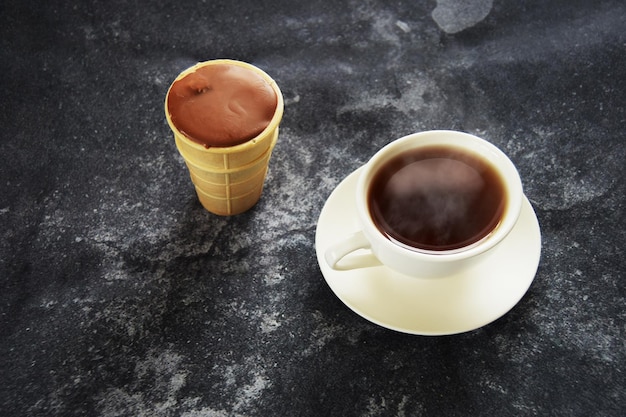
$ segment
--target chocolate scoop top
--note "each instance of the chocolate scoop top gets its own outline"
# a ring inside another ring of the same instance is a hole
[[[207,147],[226,147],[241,144],[257,136],[268,126],[276,110],[277,100],[275,91],[265,79],[254,71],[241,66],[225,64],[218,64],[200,67],[172,84],[168,97],[167,105],[173,124],[188,138]]]

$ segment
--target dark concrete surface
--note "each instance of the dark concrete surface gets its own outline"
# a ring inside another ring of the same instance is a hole
[[[626,411],[625,190],[626,5],[621,1],[380,1],[87,1],[81,2],[4,0],[0,12],[0,416],[191,416],[623,416]],[[324,202],[338,183],[390,140],[427,129],[457,129],[484,137],[503,149],[516,164],[542,227],[543,251],[536,279],[520,303],[502,318],[480,329],[454,336],[432,337],[406,335],[374,325],[353,313],[330,291],[317,265],[314,240],[317,219]],[[285,98],[285,113],[262,199],[251,211],[228,219],[207,213],[199,204],[163,114],[165,91],[179,72],[196,62],[216,58],[238,59],[260,66],[279,83]]]

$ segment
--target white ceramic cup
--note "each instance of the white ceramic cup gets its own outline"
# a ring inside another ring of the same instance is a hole
[[[367,267],[373,264],[365,257],[353,256],[354,259],[362,258],[364,262],[346,262],[349,266],[342,266],[341,260],[354,252],[364,249],[369,250],[384,265],[403,274],[415,277],[434,278],[452,275],[482,259],[509,234],[517,222],[521,209],[523,198],[522,184],[517,170],[509,158],[495,146],[485,140],[463,132],[440,130],[412,134],[393,141],[378,151],[365,165],[361,170],[356,189],[356,204],[360,230],[350,236],[339,237],[340,241],[326,250],[325,259],[330,267],[337,270]],[[371,216],[368,204],[368,191],[373,177],[383,165],[398,154],[423,147],[431,147],[436,145],[455,148],[480,157],[487,162],[497,171],[504,185],[505,208],[498,224],[487,236],[475,243],[456,250],[428,251],[405,247],[393,242],[379,230]]]

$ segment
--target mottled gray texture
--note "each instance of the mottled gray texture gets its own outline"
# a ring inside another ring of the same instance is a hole
[[[626,297],[624,249],[626,38],[626,8],[622,1],[497,1],[483,22],[450,36],[432,18],[435,1],[258,1],[38,2],[9,0],[0,4],[0,141],[0,416],[196,416],[622,416],[626,407]],[[473,332],[449,337],[416,337],[393,332],[367,322],[346,308],[328,288],[317,266],[314,246],[315,224],[326,198],[341,180],[392,139],[424,129],[457,129],[480,135],[505,150],[517,166],[542,228],[543,251],[537,277],[522,301],[500,320]],[[163,101],[170,82],[183,69],[200,60],[227,57],[255,63],[275,78],[285,95],[285,114],[263,197],[253,210],[230,219],[210,215],[200,207],[163,115]]]
[[[449,34],[454,34],[471,27],[482,21],[490,12],[493,4],[493,0],[437,0],[437,5],[431,15],[440,28]]]

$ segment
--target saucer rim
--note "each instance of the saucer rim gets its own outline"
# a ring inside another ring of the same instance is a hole
[[[524,262],[529,268],[526,274],[516,274],[517,283],[519,287],[513,296],[514,300],[503,306],[496,306],[487,319],[472,323],[463,323],[460,319],[457,326],[444,326],[439,330],[426,330],[417,326],[410,326],[394,324],[388,320],[381,320],[376,318],[350,300],[336,288],[337,284],[334,280],[347,279],[341,275],[349,274],[353,275],[358,274],[358,270],[338,271],[332,269],[325,263],[324,251],[328,246],[321,248],[320,235],[326,219],[334,215],[328,213],[328,208],[334,201],[338,201],[346,192],[350,192],[349,186],[355,188],[362,166],[346,176],[329,195],[320,213],[316,227],[315,246],[317,258],[321,273],[330,289],[347,307],[358,315],[370,322],[385,328],[403,333],[427,336],[437,336],[458,334],[468,332],[485,326],[504,316],[518,304],[527,292],[535,278],[541,255],[541,233],[539,223],[535,212],[528,198],[524,195],[523,199],[522,210],[529,219],[531,228],[522,229],[530,225],[518,223],[504,240],[502,244],[516,237],[520,240],[530,239],[533,246],[523,252]],[[432,280],[439,280],[443,278],[420,278],[408,277],[381,265],[373,268],[378,268],[396,284],[403,280],[422,280],[422,284]],[[468,274],[463,274],[459,277],[444,278],[461,283],[462,279],[467,279],[476,273],[473,268]],[[347,211],[356,210],[356,202],[352,207],[348,207],[338,215],[342,217],[347,217]],[[513,246],[513,241],[509,244],[491,249],[496,253],[500,247],[501,251],[512,250],[506,246]],[[497,266],[494,258],[488,257],[481,263],[484,269],[491,259],[492,264]],[[487,279],[494,279],[501,275],[500,270]],[[358,223],[353,219],[354,231],[358,231]],[[510,257],[514,254],[506,253]],[[347,230],[342,232],[351,233]],[[500,265],[504,264],[499,260]],[[391,303],[390,299],[387,304]]]

